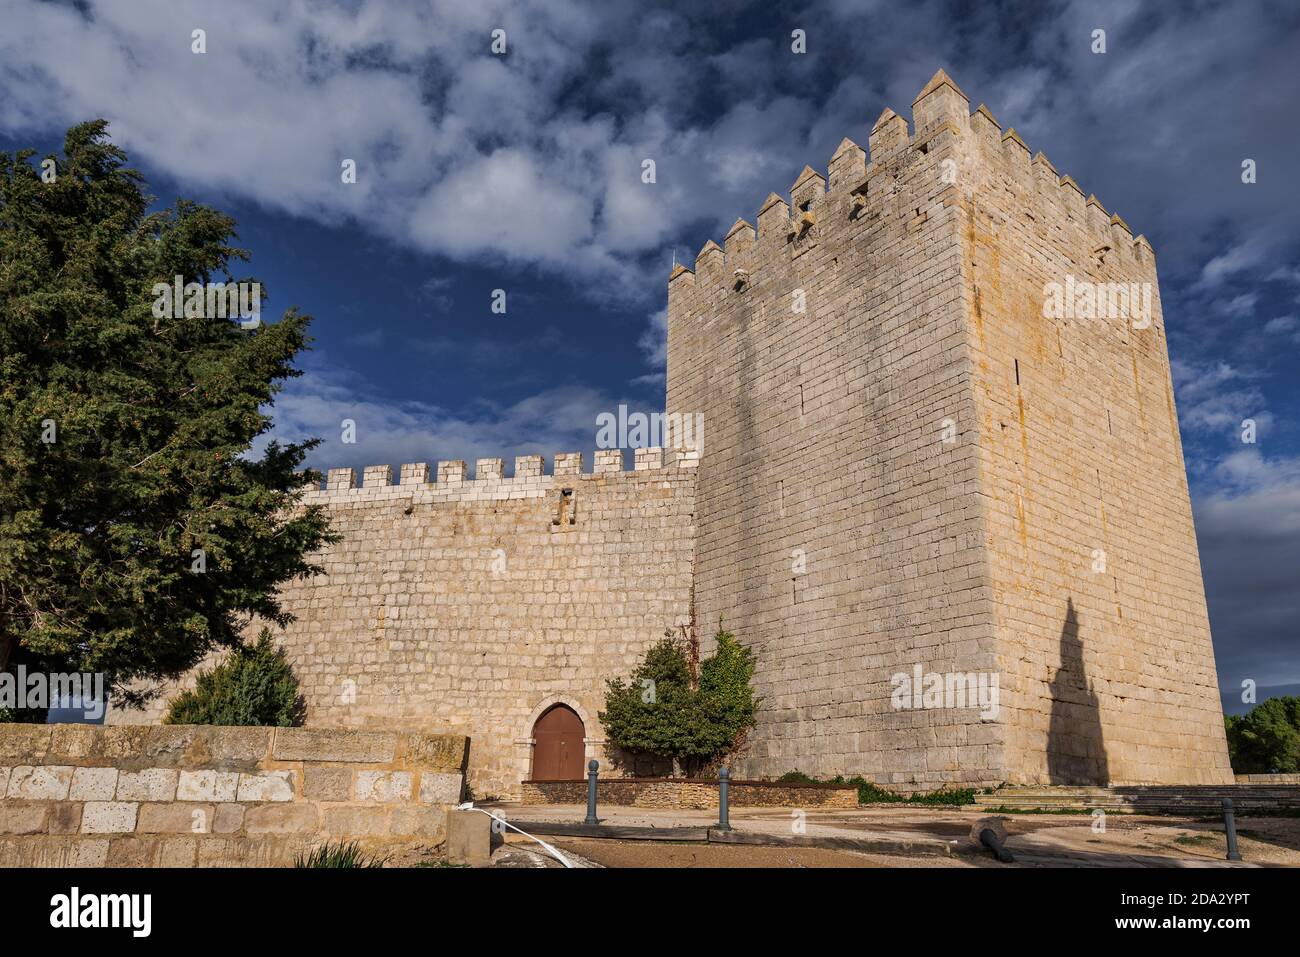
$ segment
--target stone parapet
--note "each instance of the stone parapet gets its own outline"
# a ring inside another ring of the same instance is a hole
[[[623,778],[598,781],[598,804],[652,808],[697,809],[718,808],[719,790],[717,781],[700,780]],[[858,789],[851,785],[795,784],[734,780],[729,783],[729,805],[739,807],[785,807],[796,808],[819,807],[854,808],[858,807]],[[522,785],[522,803],[528,805],[559,804],[586,804],[587,781],[525,781]]]
[[[292,864],[295,856],[323,841],[358,841],[379,851],[438,846],[445,838],[445,812],[460,801],[469,740],[463,735],[331,729],[182,726],[0,725],[0,866],[271,866]]]

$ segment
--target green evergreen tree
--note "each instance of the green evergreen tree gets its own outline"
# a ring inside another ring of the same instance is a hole
[[[605,709],[598,716],[609,743],[632,755],[645,755],[672,760],[675,773],[695,774],[732,752],[755,723],[758,702],[750,685],[754,669],[753,653],[730,634],[719,630],[715,654],[701,662],[698,682],[693,682],[687,648],[670,635],[650,648],[627,682],[617,678],[607,682]]]
[[[298,683],[282,650],[276,647],[268,630],[264,629],[255,643],[236,650],[211,669],[199,672],[194,690],[184,691],[171,700],[164,724],[289,727],[301,723],[304,707]]]
[[[71,128],[52,180],[30,162],[34,150],[0,155],[0,670],[21,663],[47,671],[101,672],[120,698],[124,681],[178,676],[214,649],[239,646],[241,633],[255,617],[282,625],[291,620],[276,600],[277,585],[320,571],[305,556],[333,539],[322,509],[301,507],[302,476],[295,474],[313,443],[267,445],[259,458],[248,455],[253,441],[272,426],[267,407],[287,379],[300,374],[291,363],[308,342],[308,318],[290,309],[280,321],[245,330],[237,318],[155,318],[153,287],[181,275],[185,282],[234,281],[229,268],[248,254],[234,246],[234,220],[188,200],[151,214],[141,178],[108,139],[104,120]]]
[[[1300,773],[1300,697],[1280,696],[1260,703],[1245,715],[1225,717],[1225,722],[1230,758],[1234,772],[1241,774],[1278,773]]]

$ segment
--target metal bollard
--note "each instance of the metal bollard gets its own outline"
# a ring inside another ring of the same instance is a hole
[[[728,831],[732,829],[729,820],[729,771],[726,766],[722,766],[719,771],[719,791],[720,809],[719,820],[716,826],[716,830]]]
[[[980,833],[980,840],[983,846],[991,850],[1000,861],[1006,863],[1014,863],[1014,857],[1005,847],[1001,841],[997,832],[991,828],[983,828]]]
[[[1234,810],[1232,799],[1224,798],[1222,803],[1223,807],[1227,847],[1226,859],[1239,862],[1242,858],[1238,849]]]
[[[588,764],[588,782],[587,813],[584,825],[598,825],[599,821],[597,817],[597,776],[599,764],[597,760],[593,759]]]

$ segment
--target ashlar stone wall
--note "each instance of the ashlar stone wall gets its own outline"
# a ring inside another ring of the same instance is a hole
[[[357,841],[382,856],[432,851],[445,840],[445,815],[461,800],[468,743],[464,736],[297,728],[233,728],[186,726],[124,727],[0,724],[0,866],[172,867],[207,866],[290,866],[297,856],[326,841]]]
[[[831,159],[827,176],[806,167],[785,198],[772,193],[759,209],[756,228],[743,220],[669,279],[668,412],[705,414],[709,443],[699,474],[696,598],[701,623],[719,619],[756,647],[763,711],[736,773],[771,777],[796,768],[820,776],[863,774],[886,785],[1033,783],[1224,783],[1231,780],[1152,252],[1148,243],[1023,144],[939,71],[913,101],[913,125],[887,108],[869,133],[870,156],[846,138]],[[1071,281],[1133,284],[1151,303],[1151,325],[1063,320],[1044,314],[1047,285]],[[918,670],[941,679],[998,679],[998,713],[942,696],[899,703],[894,676]]]
[[[961,164],[954,190],[960,197],[963,274],[976,415],[964,437],[980,449],[980,488],[986,515],[1005,709],[1007,781],[1028,784],[1222,784],[1232,782],[1204,592],[1174,399],[1154,251],[1148,242],[1039,152],[1035,156],[1013,129],[1005,131],[985,107],[970,115],[964,95],[949,81],[943,86],[942,120],[954,126]]]
[[[461,733],[471,738],[467,783],[474,798],[512,797],[531,772],[533,724],[548,707],[559,702],[573,708],[585,724],[587,756],[608,764],[598,720],[607,679],[628,675],[649,646],[690,621],[696,454],[639,448],[630,472],[619,449],[597,452],[592,472],[583,472],[581,454],[556,455],[552,474],[544,474],[542,456],[519,457],[509,478],[500,459],[480,459],[471,480],[463,462],[441,462],[433,483],[426,465],[404,465],[395,486],[389,466],[368,467],[359,486],[351,469],[331,469],[325,488],[308,493],[307,502],[324,504],[343,540],[320,556],[325,574],[283,588],[283,602],[297,620],[277,635],[303,687],[307,726],[400,729]],[[146,712],[113,711],[111,722],[157,722],[173,686]]]
[[[978,486],[979,458],[969,434],[974,422],[974,393],[962,290],[963,257],[957,199],[940,174],[955,148],[950,131],[921,124],[910,141],[905,120],[886,109],[870,134],[871,157],[847,138],[832,157],[827,176],[806,167],[785,199],[772,193],[758,212],[757,228],[738,220],[721,247],[708,242],[691,271],[679,268],[669,282],[668,412],[704,414],[709,442],[700,466],[696,599],[702,624],[719,620],[756,649],[762,712],[746,752],[733,768],[737,776],[776,777],[795,768],[818,777],[861,774],[884,785],[994,784],[1004,769],[1000,728],[971,709],[893,710],[891,677],[919,663],[932,672],[989,672],[996,667],[995,629]],[[966,441],[942,442],[946,422],[968,432]]]

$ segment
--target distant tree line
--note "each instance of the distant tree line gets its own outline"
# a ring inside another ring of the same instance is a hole
[[[1257,705],[1246,715],[1224,717],[1231,763],[1234,771],[1239,774],[1300,773],[1300,697],[1283,696],[1270,699]]]

